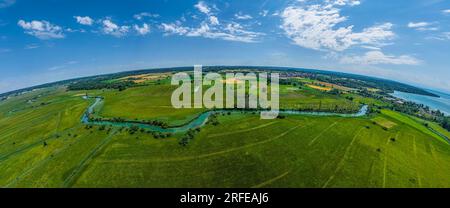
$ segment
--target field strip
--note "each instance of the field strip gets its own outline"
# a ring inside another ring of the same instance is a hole
[[[314,144],[314,142],[320,138],[325,132],[333,127],[337,124],[338,124],[339,121],[337,121],[335,122],[329,126],[316,136],[308,145],[308,146],[312,146],[310,145]]]
[[[411,123],[404,121],[399,120],[401,119],[394,117],[396,116],[391,115],[387,115],[387,116],[407,125],[425,134],[427,134],[445,143],[446,141],[446,139],[440,135],[439,136],[439,132],[438,132],[433,129],[428,127],[429,128],[424,127],[428,131],[422,131],[425,129],[422,129],[416,126],[411,124]],[[447,144],[450,144],[450,141],[447,141]],[[417,123],[417,121],[413,120],[413,122]],[[408,116],[407,118],[411,119],[413,119]],[[445,140],[442,140],[443,139]]]
[[[191,160],[207,158],[210,157],[237,151],[248,148],[271,142],[278,139],[299,128],[300,127],[304,128],[305,126],[298,125],[294,127],[275,137],[259,142],[246,145],[221,151],[195,156],[183,157],[164,159],[141,160],[122,160],[100,161],[98,162],[109,163],[107,162],[116,163],[141,163],[162,162],[175,162]]]
[[[435,148],[433,144],[432,145],[428,139],[427,141],[430,146],[430,149],[433,160],[438,164],[442,161],[438,161],[441,160],[435,156],[436,152]],[[443,170],[443,167],[439,165],[437,167],[437,168],[439,172],[440,177],[447,175],[445,174],[445,170]]]
[[[40,145],[42,145],[44,141],[50,141],[56,139],[56,134],[52,134],[54,135],[49,136],[44,139],[38,141],[27,145],[25,145],[9,153],[4,154],[0,154],[0,161],[2,161],[9,158],[11,156],[15,154],[20,153],[26,150],[34,147]],[[62,134],[71,130],[79,126],[75,126],[60,133]]]
[[[43,114],[36,114],[35,116],[36,111],[39,111],[37,110],[33,110],[25,109],[28,110],[24,113],[19,115],[17,115],[13,118],[22,122],[20,123],[29,123],[35,120],[42,121],[44,116],[44,118],[50,115],[54,115],[56,113],[54,112],[59,112],[65,109],[63,108],[65,107],[59,106],[58,107],[51,111],[46,113],[42,115]],[[0,122],[2,122],[7,119],[9,119],[12,117],[5,117],[1,119]],[[13,126],[18,126],[16,125],[10,125]],[[30,114],[32,115],[29,115]]]
[[[24,130],[21,130],[27,127],[27,126],[16,125],[14,126],[9,126],[5,129],[2,130],[5,131],[9,132],[11,133],[1,135],[0,140],[2,143],[3,145],[3,143],[8,141],[7,139],[11,137],[13,135],[18,133],[16,132],[20,132]],[[42,123],[42,120],[46,120],[50,117],[51,119],[51,117],[56,114],[53,111],[52,113],[48,113],[41,117],[30,119],[23,121],[21,121],[21,124],[37,125]],[[4,132],[3,132],[1,133],[6,133]],[[5,139],[2,138],[7,138]]]
[[[415,158],[416,172],[417,175],[419,188],[422,187],[421,179],[421,175],[419,169],[418,158],[417,154],[416,137],[417,136],[413,135],[413,149]]]
[[[384,155],[383,168],[383,174],[382,187],[385,188],[386,186],[387,167],[388,151],[388,147],[391,136],[389,136],[386,143],[386,150]],[[399,133],[397,133],[395,137],[397,140],[398,138]]]
[[[369,184],[370,184],[372,177],[371,177],[373,173],[374,169],[374,165],[376,161],[376,159],[372,159],[372,161],[371,161],[369,169],[366,177],[368,185]]]
[[[336,174],[337,173],[338,173],[343,166],[346,159],[347,159],[348,155],[349,152],[351,148],[356,140],[356,139],[364,128],[360,128],[356,134],[354,136],[351,142],[347,147],[343,156],[339,162],[334,172],[329,178],[323,186],[322,188],[326,188],[328,186],[329,182],[331,182],[334,178]]]
[[[223,133],[217,134],[212,134],[208,136],[207,137],[207,138],[211,138],[223,136],[235,134],[247,132],[263,128],[269,126],[273,125],[274,124],[279,123],[279,121],[275,122],[273,122],[265,124],[251,128],[247,129],[241,130],[230,132]]]
[[[37,119],[38,118],[34,118],[37,117],[41,116],[39,115],[34,115],[36,116],[34,117],[29,116],[28,114],[29,114],[33,115],[34,111],[27,111],[22,114],[18,115],[14,115],[14,118],[22,121],[25,121]],[[0,122],[3,122],[9,120],[7,119],[11,119],[11,116],[6,116],[1,119],[0,118]],[[25,119],[26,117],[27,119],[27,120]]]
[[[63,183],[63,187],[67,187],[77,179],[76,176],[80,173],[99,151],[111,141],[113,136],[116,134],[117,130],[115,130],[111,133],[99,144],[84,158],[72,172],[64,181]]]
[[[382,187],[385,188],[386,188],[386,179],[387,163],[387,157],[388,159],[387,155],[388,151],[387,148],[384,155],[383,166],[383,174]]]
[[[10,187],[14,185],[21,179],[31,173],[32,171],[41,166],[47,162],[53,159],[53,157],[49,156],[47,156],[47,158],[39,162],[31,167],[27,169],[21,174],[15,178],[15,179],[8,183],[5,187]],[[59,149],[58,149],[51,154],[55,156],[72,146],[66,144],[65,146]],[[69,144],[73,144],[76,142],[73,142]]]
[[[30,121],[32,123],[27,123],[30,125],[26,126],[17,125],[14,127],[7,127],[7,131],[9,132],[10,130],[10,133],[1,135],[0,140],[0,145],[4,145],[12,141],[10,140],[12,139],[16,139],[12,137],[12,135],[25,132],[23,130],[23,129],[27,129],[28,126],[37,126],[41,124],[42,124],[42,120],[52,120],[56,114],[56,113],[52,112],[54,113],[48,113],[43,116],[39,118],[34,119]],[[51,133],[50,132],[46,132],[41,135],[41,137],[46,137],[48,138]],[[0,160],[2,160],[2,157],[0,153]],[[27,119],[27,122],[23,122],[26,123],[29,121]]]
[[[55,133],[57,133],[59,130],[60,125],[62,118],[62,114],[60,111],[58,115],[57,124],[55,129]]]
[[[252,188],[261,188],[274,182],[284,177],[289,174],[289,171],[286,172],[280,175],[266,181],[262,183],[251,187]]]

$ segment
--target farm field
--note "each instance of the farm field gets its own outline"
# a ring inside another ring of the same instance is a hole
[[[176,88],[175,86],[165,85],[151,85],[140,87],[132,88],[126,91],[126,93],[122,93],[115,91],[108,91],[101,94],[105,99],[105,104],[98,113],[101,117],[118,117],[128,119],[130,120],[155,119],[167,122],[171,125],[181,125],[193,119],[200,113],[204,111],[203,109],[173,109],[171,102],[171,94]]]
[[[116,91],[106,91],[102,93],[91,93],[91,95],[102,95],[105,99],[105,105],[97,112],[100,117],[118,117],[130,120],[156,119],[166,122],[172,126],[181,125],[193,119],[207,109],[173,109],[170,99],[173,91],[177,88],[166,83],[159,85],[153,85],[131,88],[124,93]],[[331,111],[337,108],[346,111],[357,111],[359,108],[359,104],[338,96],[329,95],[310,89],[300,89],[289,86],[281,86],[280,95],[280,104],[282,109],[295,109],[315,111]]]
[[[323,93],[318,90],[306,88],[298,88],[290,86],[282,85],[280,88],[280,109],[296,109],[300,110],[321,111],[332,111],[336,110],[349,111],[358,111],[360,102],[352,102],[340,96]]]
[[[105,102],[97,113],[105,117],[121,117],[129,119],[159,119],[171,122],[175,125],[185,123],[204,110],[175,110],[170,108],[170,94],[174,87],[162,84],[130,88],[124,91],[111,90],[67,91],[62,87],[38,90],[0,102],[0,187],[7,187],[450,187],[450,146],[442,138],[427,129],[417,120],[396,112],[384,110],[379,115],[354,118],[289,115],[276,120],[261,120],[257,114],[235,112],[216,116],[220,125],[206,124],[186,146],[178,145],[182,134],[173,134],[166,138],[155,139],[151,133],[144,131],[131,132],[127,129],[116,127],[85,126],[79,120],[91,102],[80,97],[86,94],[105,97]],[[281,86],[281,105],[290,108],[301,100],[304,105],[319,102],[334,105],[359,106],[347,99],[313,90]]]
[[[223,124],[218,127],[207,126],[187,149],[178,147],[175,142],[136,139],[130,140],[119,136],[105,149],[103,154],[96,158],[74,185],[78,187],[116,186],[121,187],[282,187],[446,187],[450,182],[446,176],[449,170],[447,165],[438,164],[450,164],[448,146],[406,125],[401,125],[387,132],[363,119],[321,118],[293,116],[287,119],[275,121],[262,121],[256,116],[252,117],[237,115],[219,117]]]

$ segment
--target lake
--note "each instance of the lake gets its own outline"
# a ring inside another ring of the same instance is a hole
[[[393,93],[391,93],[392,96],[408,101],[414,102],[419,104],[423,104],[430,107],[430,108],[435,110],[439,110],[445,114],[450,116],[450,95],[443,93],[435,91],[430,91],[433,93],[440,96],[440,98],[434,97],[415,94],[396,91]]]

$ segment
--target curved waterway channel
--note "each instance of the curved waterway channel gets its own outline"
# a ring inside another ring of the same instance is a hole
[[[97,106],[103,102],[103,97],[91,97],[83,96],[83,99],[95,99],[95,102],[91,105],[88,108],[81,118],[81,122],[88,125],[101,125],[106,126],[125,127],[129,127],[136,126],[140,128],[157,132],[166,133],[170,133],[185,132],[191,129],[204,126],[208,120],[211,114],[215,113],[228,112],[232,112],[233,110],[225,110],[207,111],[201,114],[194,119],[188,123],[177,127],[162,128],[162,127],[144,123],[128,122],[96,121],[91,121],[88,116],[93,113],[96,106]],[[309,112],[289,110],[287,111],[280,111],[280,114],[295,115],[301,115],[324,116],[352,117],[361,117],[366,115],[368,111],[368,105],[363,105],[360,110],[356,113],[351,113],[347,114],[343,113],[319,112]],[[241,112],[237,110],[234,110],[236,112]]]

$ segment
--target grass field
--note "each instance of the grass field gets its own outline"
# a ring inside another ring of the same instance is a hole
[[[103,131],[96,125],[90,130],[79,121],[90,102],[79,97],[86,92],[66,92],[64,88],[53,88],[35,91],[0,102],[0,187],[450,187],[450,145],[423,125],[420,121],[396,112],[383,110],[381,114],[372,117],[354,118],[299,116],[288,115],[285,119],[261,120],[258,115],[236,113],[218,116],[219,125],[215,126],[210,124],[202,128],[200,133],[185,147],[178,144],[181,135],[176,134],[164,139],[154,139],[150,133],[137,131],[134,135],[120,128],[106,127]],[[98,114],[107,117],[122,117],[130,119],[143,119],[156,118],[176,124],[184,123],[202,110],[176,110],[169,108],[172,87],[165,85],[151,85],[127,89],[121,92],[114,90],[96,90],[87,93],[105,97],[105,102]],[[332,103],[328,105],[358,106],[359,103],[311,89],[300,89],[287,86],[281,89],[281,105],[287,107],[300,104],[305,106]]]
[[[117,91],[108,91],[102,94],[101,94],[105,99],[105,103],[102,109],[99,113],[100,116],[105,117],[119,117],[132,120],[154,119],[167,122],[171,125],[178,125],[183,124],[193,119],[200,113],[204,111],[203,109],[173,109],[171,102],[171,95],[176,86],[162,85],[151,85],[149,86],[137,87],[126,90],[126,93],[121,93]]]
[[[304,88],[296,88],[291,86],[282,85],[280,88],[280,108],[289,109],[301,110],[322,111],[331,111],[336,110],[351,111],[356,111],[360,108],[359,103],[350,101],[340,96],[324,93],[319,90]]]
[[[128,89],[123,93],[116,91],[107,91],[99,94],[105,98],[105,103],[98,114],[103,117],[119,117],[131,120],[137,120],[154,119],[167,122],[171,125],[179,125],[188,122],[197,116],[206,109],[173,109],[170,99],[172,93],[176,86],[167,85],[154,85],[139,87]],[[291,88],[291,86],[281,86],[280,93],[280,108],[291,109],[327,111],[335,110],[337,108],[352,111],[356,111],[360,108],[358,104],[347,100],[338,96],[329,95],[316,90]]]
[[[392,118],[409,125],[410,126],[426,134],[444,142],[446,142],[443,138],[437,135],[430,130],[420,122],[410,117],[394,111],[388,110],[383,110],[381,111],[383,115],[387,115],[388,117]]]
[[[383,117],[379,116],[380,117],[376,117],[372,119],[372,121],[384,128],[389,129],[396,126],[398,124],[396,123],[395,123]]]
[[[401,125],[389,131],[385,131],[364,119],[301,117],[294,116],[287,119],[274,121],[262,121],[257,117],[234,115],[219,118],[223,124],[218,127],[206,127],[188,148],[178,147],[173,141],[131,140],[118,137],[86,170],[74,186],[81,187],[91,186],[148,187],[357,187],[448,187],[450,180],[447,176],[450,170],[448,165],[450,153],[446,145],[435,140],[407,125]],[[263,128],[253,129],[264,124]],[[390,141],[392,137],[396,138],[395,142]],[[114,170],[111,174],[108,170]]]

